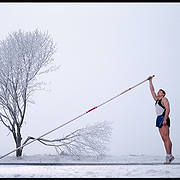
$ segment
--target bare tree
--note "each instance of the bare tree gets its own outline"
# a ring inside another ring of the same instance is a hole
[[[103,155],[108,151],[108,147],[107,145],[110,141],[112,131],[112,127],[111,126],[112,122],[106,121],[102,122],[98,122],[93,125],[87,125],[86,127],[76,130],[75,131],[60,139],[56,139],[50,140],[41,138],[37,140],[45,145],[55,147],[56,150],[58,154],[75,155]],[[28,137],[24,143],[22,144],[26,144],[30,139],[36,139],[33,137]]]
[[[37,29],[32,32],[25,32],[21,30],[13,32],[8,35],[5,40],[0,41],[0,120],[9,130],[12,134],[17,148],[21,146],[22,140],[21,133],[21,129],[23,124],[27,106],[27,103],[33,103],[33,100],[31,99],[32,95],[36,90],[41,89],[43,82],[38,82],[36,77],[38,74],[47,73],[54,70],[58,68],[57,66],[52,64],[53,60],[52,56],[57,51],[56,46],[47,31],[43,33]],[[22,149],[18,149],[16,152],[16,156],[22,156]]]
[[[21,30],[10,33],[6,39],[0,42],[0,120],[9,130],[12,134],[17,148],[16,156],[22,156],[22,152],[23,148],[18,148],[21,146],[22,142],[21,129],[24,121],[27,105],[27,103],[34,103],[31,97],[36,90],[41,90],[42,84],[45,82],[37,82],[37,75],[56,70],[58,67],[54,65],[52,56],[57,51],[56,46],[47,31],[43,33],[37,29],[33,32],[25,32]],[[107,150],[107,144],[110,138],[112,129],[109,122],[105,121],[106,122],[96,124],[92,126],[88,125],[85,128],[79,129],[60,139],[49,140],[40,138],[37,140],[45,145],[55,147],[59,154],[76,154],[74,155],[83,154],[89,155],[96,154],[104,154]],[[34,137],[28,137],[23,144],[26,144],[30,139],[34,139]]]

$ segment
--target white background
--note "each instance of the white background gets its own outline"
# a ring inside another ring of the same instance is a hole
[[[179,138],[179,129],[180,125],[179,116],[179,96],[180,88],[179,84],[180,50],[180,3],[0,3],[0,19],[1,27],[0,40],[4,40],[9,33],[21,29],[25,31],[33,31],[37,28],[42,31],[48,31],[55,43],[58,43],[58,51],[54,56],[56,65],[61,65],[60,69],[55,72],[40,76],[39,79],[51,84],[46,85],[46,90],[52,90],[48,92],[44,91],[39,91],[34,94],[33,98],[36,104],[28,104],[25,120],[22,129],[22,136],[24,141],[29,136],[38,137],[96,106],[144,80],[151,75],[155,75],[153,81],[156,93],[161,87],[165,90],[170,103],[171,112],[170,113],[171,122],[170,135],[173,145],[173,154],[179,154],[180,145]],[[146,82],[141,85],[79,119],[52,133],[45,137],[53,139],[58,138],[86,125],[106,120],[113,121],[113,131],[109,153],[114,155],[137,154],[164,155],[165,151],[158,130],[155,126],[155,120],[156,116],[154,106],[154,101],[151,96],[148,83]],[[14,149],[15,144],[12,136],[1,122],[0,127],[0,154],[2,155]],[[54,148],[44,146],[37,141],[25,147],[23,153],[27,155],[35,154],[56,153]]]

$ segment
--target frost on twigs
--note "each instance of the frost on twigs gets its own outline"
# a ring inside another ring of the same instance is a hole
[[[31,32],[32,31],[26,32],[21,30],[10,33],[5,39],[0,41],[0,120],[3,124],[12,134],[17,148],[21,146],[21,142],[22,138],[21,133],[21,129],[24,122],[28,103],[34,103],[32,96],[36,90],[42,90],[42,86],[45,83],[37,81],[37,75],[54,71],[60,67],[53,64],[54,59],[53,56],[57,49],[56,45],[53,41],[48,32],[42,32],[37,29]],[[22,149],[18,149],[16,152],[17,156],[22,156]]]
[[[77,130],[60,139],[49,140],[45,139],[38,139],[38,141],[44,144],[44,145],[56,147],[55,148],[58,154],[73,155],[105,155],[108,150],[108,144],[110,141],[112,131],[112,127],[111,126],[112,122],[104,121],[105,122],[100,122],[96,123],[93,125],[89,125],[89,124],[85,127]],[[29,139],[34,139],[33,137],[29,137]]]

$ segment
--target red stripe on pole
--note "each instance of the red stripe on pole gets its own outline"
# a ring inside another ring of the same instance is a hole
[[[97,106],[96,106],[91,109],[85,112],[88,113],[93,110],[97,108]]]

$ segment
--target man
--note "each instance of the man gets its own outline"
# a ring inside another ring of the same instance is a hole
[[[173,157],[171,150],[172,152],[172,143],[169,136],[170,118],[169,119],[170,108],[168,99],[165,96],[166,94],[164,90],[162,89],[160,89],[157,93],[157,94],[155,93],[154,88],[152,81],[152,78],[154,78],[150,76],[149,78],[148,76],[150,90],[153,98],[156,102],[155,105],[157,117],[156,122],[156,127],[158,127],[159,131],[160,134],[164,143],[164,145],[166,152],[166,160],[165,164],[169,164],[170,163],[174,160],[174,155]]]

